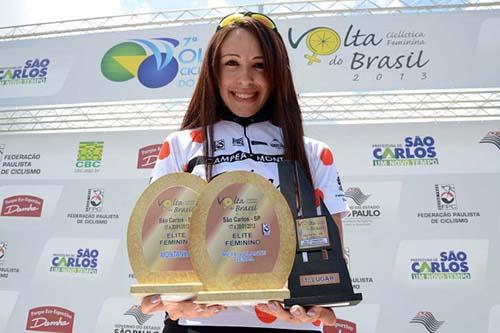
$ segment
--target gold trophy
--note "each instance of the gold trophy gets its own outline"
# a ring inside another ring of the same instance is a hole
[[[174,302],[193,299],[198,291],[203,290],[203,286],[192,266],[188,249],[189,233],[189,227],[193,208],[200,194],[207,185],[205,181],[194,175],[187,173],[174,173],[162,177],[149,185],[139,198],[132,212],[128,226],[127,241],[129,260],[136,279],[138,283],[130,287],[131,294],[140,297],[153,294],[160,294],[163,301]]]
[[[212,180],[200,195],[193,211],[189,235],[189,249],[191,261],[205,289],[198,292],[195,302],[206,304],[236,305],[264,303],[270,300],[283,301],[290,297],[290,291],[285,286],[293,265],[296,249],[296,237],[292,215],[285,199],[277,189],[266,179],[252,172],[236,171],[222,174]]]

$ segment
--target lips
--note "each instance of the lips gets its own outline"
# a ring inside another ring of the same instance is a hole
[[[244,103],[251,103],[257,101],[258,97],[258,93],[257,92],[251,93],[245,93],[235,92],[231,92],[231,94],[234,98],[236,101]]]

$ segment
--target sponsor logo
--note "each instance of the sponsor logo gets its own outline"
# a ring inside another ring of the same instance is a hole
[[[104,142],[102,141],[87,141],[83,142],[80,142],[79,145],[76,164],[75,165],[76,167],[75,172],[84,173],[92,173],[99,172],[100,170],[103,152]]]
[[[136,305],[134,305],[123,314],[125,315],[129,315],[135,318],[138,324],[142,326],[143,325],[154,315],[150,315],[142,313],[140,306]]]
[[[303,56],[307,65],[327,63],[321,68],[334,70],[349,71],[353,72],[353,81],[361,81],[359,71],[367,72],[368,74],[377,72],[372,78],[384,82],[384,75],[379,71],[402,71],[401,80],[406,79],[405,70],[425,69],[431,60],[425,55],[426,33],[419,31],[403,31],[383,33],[371,32],[352,24],[342,30],[332,26],[320,26],[312,27],[306,30],[293,28],[288,29],[288,42],[292,49],[298,49],[302,52],[306,52]],[[380,53],[380,46],[396,49],[384,54]],[[421,72],[421,80],[427,79],[427,72]]]
[[[36,163],[40,160],[41,156],[39,153],[27,153],[5,154],[5,145],[0,143],[0,174],[23,175],[36,175],[41,174],[41,169],[36,167]]]
[[[456,193],[454,184],[435,184],[435,190],[438,210],[457,210],[456,197]]]
[[[417,213],[417,218],[421,220],[425,220],[432,224],[466,224],[470,222],[475,218],[478,218],[482,215],[477,211],[459,211],[457,203],[457,192],[454,184],[434,184],[434,189],[436,200],[436,205],[437,211],[431,212],[421,212]]]
[[[42,212],[43,203],[43,199],[30,195],[18,195],[16,196],[12,196],[4,199],[1,211],[1,216],[26,217],[40,217]]]
[[[355,333],[357,332],[357,328],[356,323],[348,321],[343,319],[337,318],[336,322],[334,326],[324,326],[323,331],[325,333]]]
[[[215,152],[216,151],[225,150],[225,141],[224,139],[220,139],[213,142],[213,147]]]
[[[146,146],[141,148],[138,153],[137,168],[140,169],[153,169],[156,162],[162,146],[161,144],[155,144],[153,145]]]
[[[438,321],[431,312],[427,311],[421,311],[416,314],[412,320],[410,320],[410,323],[422,324],[426,329],[429,333],[435,333],[441,326],[444,322],[445,321]]]
[[[274,148],[283,149],[284,147],[284,145],[276,139],[273,139],[270,144],[270,146]]]
[[[8,243],[5,241],[0,241],[0,278],[8,278],[10,273],[11,274],[15,274],[19,273],[19,268],[15,267],[5,267],[4,264],[6,260],[5,260],[7,256],[7,251]]]
[[[199,74],[199,70],[202,59],[203,49],[195,46],[198,39],[195,35],[178,39],[165,37],[146,39],[134,39],[115,45],[108,50],[103,57],[101,63],[101,73],[109,80],[115,82],[123,82],[136,78],[145,87],[153,89],[163,87],[172,83],[176,77],[180,77],[176,82],[178,87],[193,87]]]
[[[235,146],[244,146],[244,141],[243,137],[239,138],[232,138],[232,145]]]
[[[98,266],[99,250],[95,249],[83,248],[79,248],[76,253],[64,254],[53,254],[51,261],[50,272],[59,273],[91,274],[93,275],[98,273]]]
[[[96,188],[92,188],[94,189],[88,189],[86,208],[85,211],[88,212],[101,212],[103,207],[104,193],[104,189]]]
[[[447,250],[439,253],[439,257],[417,258],[410,259],[411,279],[414,280],[471,280],[471,273],[469,270],[469,265],[467,253],[461,250]]]
[[[0,265],[3,265],[6,254],[7,248],[8,243],[4,241],[0,241]]]
[[[71,311],[62,307],[48,306],[43,306],[41,307],[33,308],[29,310],[26,326],[26,330],[43,332],[72,333],[73,331],[74,318],[75,314]]]
[[[434,137],[428,136],[421,137],[419,136],[418,136],[404,138],[404,143],[400,144],[380,144],[372,145],[373,166],[378,166],[382,167],[387,166],[391,167],[396,166],[410,166],[433,165],[439,164],[435,144]]]
[[[362,189],[358,187],[349,187],[345,192],[345,197],[351,200],[355,204],[350,206],[352,212],[350,216],[346,217],[344,220],[346,225],[357,226],[370,226],[374,222],[380,220],[382,216],[382,210],[380,205],[369,201],[371,194],[367,194],[363,193]]]
[[[371,196],[370,194],[366,195],[365,195],[359,187],[351,187],[347,189],[345,193],[345,197],[352,199],[356,205],[361,205]]]
[[[34,59],[27,59],[21,64],[17,66],[5,67],[0,64],[0,86],[13,85],[23,85],[44,84],[47,80],[50,62],[50,59],[46,58],[39,59],[38,57]]]
[[[155,325],[148,325],[147,323],[154,315],[143,314],[140,309],[140,305],[134,305],[123,313],[124,317],[123,322],[114,324],[114,328],[113,332],[118,333],[130,333],[134,332],[141,333],[161,333],[163,329],[159,326]]]
[[[499,150],[500,148],[500,131],[489,131],[480,141],[480,143],[489,143],[495,145]]]

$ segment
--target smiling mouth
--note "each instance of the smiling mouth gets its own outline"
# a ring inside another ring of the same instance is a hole
[[[241,93],[231,92],[232,96],[238,101],[243,102],[253,102],[258,99],[258,94],[257,92],[253,93]]]

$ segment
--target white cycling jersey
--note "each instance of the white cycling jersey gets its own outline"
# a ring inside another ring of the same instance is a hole
[[[245,119],[234,116],[231,120],[220,120],[214,126],[213,148],[214,153],[212,174],[216,176],[224,172],[241,170],[254,172],[266,178],[279,188],[279,180],[277,163],[283,159],[283,142],[281,129],[265,119]],[[206,180],[205,169],[206,157],[203,153],[203,142],[205,138],[201,129],[176,131],[167,137],[164,142],[152,174],[152,182],[165,174],[177,172],[190,172]],[[348,215],[350,211],[346,203],[340,180],[332,151],[326,144],[309,138],[304,137],[304,144],[313,180],[317,206],[319,202],[318,198],[322,199],[331,214],[340,213],[344,216]],[[182,325],[188,325],[231,326],[277,328],[301,330],[322,330],[321,324],[317,323],[313,324],[308,323],[299,325],[281,321],[270,315],[260,312],[252,307],[232,307],[212,317],[178,321]]]

